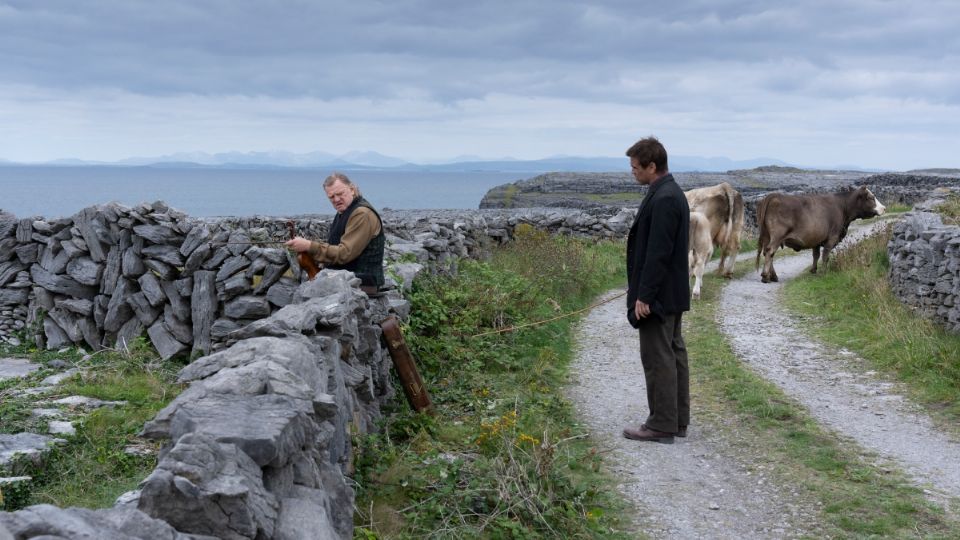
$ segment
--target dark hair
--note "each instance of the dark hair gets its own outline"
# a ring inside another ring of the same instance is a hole
[[[635,158],[641,167],[647,167],[652,161],[656,166],[657,173],[666,173],[668,170],[668,160],[667,153],[664,147],[657,138],[651,136],[640,140],[635,143],[626,151],[626,155],[631,158]]]

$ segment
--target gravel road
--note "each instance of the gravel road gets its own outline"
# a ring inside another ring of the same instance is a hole
[[[652,538],[793,538],[815,535],[820,511],[818,503],[790,486],[781,485],[765,466],[765,456],[754,454],[748,442],[736,439],[738,430],[724,426],[725,420],[701,413],[694,398],[689,436],[670,445],[626,440],[620,434],[625,425],[638,425],[647,416],[645,389],[637,333],[626,324],[622,297],[592,309],[575,331],[578,347],[572,368],[575,379],[567,391],[582,421],[606,455],[609,472],[619,479],[622,495],[636,507],[634,527]],[[809,409],[813,417],[845,440],[877,455],[881,462],[897,464],[938,503],[947,505],[951,497],[960,497],[960,445],[935,429],[931,421],[890,384],[862,367],[863,361],[851,352],[817,343],[802,332],[802,323],[784,313],[779,303],[781,284],[760,284],[759,276],[753,272],[726,285],[717,318],[740,359]],[[790,257],[782,250],[774,262],[782,282],[796,276],[810,264],[809,250]],[[864,230],[852,228],[848,242],[862,236]],[[623,291],[611,291],[606,299]]]

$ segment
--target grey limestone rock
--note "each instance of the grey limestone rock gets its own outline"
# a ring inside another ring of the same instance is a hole
[[[155,348],[163,359],[168,359],[178,354],[187,350],[189,346],[177,340],[172,334],[164,325],[162,320],[158,321],[148,328],[147,332]]]
[[[15,539],[32,538],[48,540],[62,539],[119,540],[200,540],[199,537],[181,534],[166,522],[153,518],[134,508],[115,508],[100,510],[92,510],[81,508],[71,508],[63,509],[47,504],[31,506],[13,513],[0,513],[0,526],[5,527]]]
[[[251,261],[242,255],[238,255],[226,260],[216,274],[216,281],[223,281],[234,275],[236,273],[248,267],[251,263]]]
[[[85,285],[92,286],[98,284],[104,268],[103,264],[96,263],[91,258],[85,257],[79,257],[68,261],[66,268],[67,274],[79,283]]]
[[[128,303],[131,307],[135,315],[145,327],[152,325],[162,311],[160,307],[152,305],[147,299],[143,291],[132,294],[128,298]]]
[[[105,267],[103,272],[99,291],[104,294],[111,294],[121,276],[122,256],[121,250],[117,246],[113,246],[107,254]]]
[[[168,305],[164,310],[163,325],[177,340],[183,343],[192,343],[192,326],[186,322],[182,321],[173,313],[173,309]]]
[[[184,268],[183,273],[188,275],[200,268],[201,266],[211,253],[213,248],[210,243],[205,243],[191,251],[184,263]]]
[[[191,433],[177,440],[176,444],[161,460],[157,469],[143,482],[138,508],[149,515],[164,520],[182,532],[213,535],[226,540],[247,540],[255,538],[273,538],[277,519],[278,503],[275,497],[264,488],[261,469],[247,455],[232,444],[218,442],[211,437],[198,433]]]
[[[226,316],[238,319],[253,319],[268,316],[270,313],[270,306],[268,300],[262,296],[242,295],[229,301],[224,304],[224,313]]]
[[[121,272],[123,276],[131,279],[135,279],[141,276],[146,272],[146,268],[140,256],[139,256],[132,247],[124,250],[121,260]]]
[[[29,295],[29,290],[25,288],[19,288],[15,289],[0,289],[0,306],[26,305]]]
[[[45,249],[38,262],[43,268],[54,274],[58,274],[62,273],[66,270],[71,259],[68,253],[62,249],[55,251],[52,249]]]
[[[158,278],[164,281],[171,281],[176,279],[179,277],[179,273],[175,267],[160,260],[148,258],[143,260],[144,264],[148,270],[156,274]]]
[[[229,335],[231,339],[241,340],[252,337],[265,336],[310,335],[315,333],[318,326],[329,327],[338,326],[344,322],[344,312],[343,305],[352,303],[352,296],[348,293],[343,292],[320,298],[312,298],[300,304],[291,304],[280,309],[267,318],[255,321]]]
[[[182,239],[181,235],[172,228],[164,225],[139,225],[133,227],[134,233],[139,236],[149,241],[154,244],[167,244],[176,246],[180,244]]]
[[[204,224],[200,224],[192,228],[185,238],[179,249],[181,255],[188,258],[192,253],[202,245],[209,243],[212,234],[208,225]]]
[[[266,297],[271,304],[282,307],[287,305],[293,302],[295,297],[299,282],[291,278],[282,277],[267,290]]]
[[[121,348],[127,348],[139,337],[143,334],[144,326],[137,317],[133,317],[125,323],[116,334],[116,345]]]
[[[63,299],[59,299],[55,301],[55,305],[60,308],[67,310],[79,315],[91,315],[93,311],[93,304],[92,300],[86,299],[65,298]]]
[[[0,286],[5,285],[15,278],[19,272],[26,269],[26,266],[16,261],[0,262]]]
[[[211,327],[217,316],[217,302],[215,286],[215,273],[211,271],[199,271],[194,274],[193,291],[190,298],[190,310],[192,323],[193,345],[193,352],[201,351],[205,353],[211,351],[212,347],[211,334]]]
[[[147,246],[143,248],[141,255],[149,258],[158,260],[175,267],[182,266],[184,262],[184,258],[180,253],[178,247],[164,244]]]
[[[66,276],[52,274],[47,271],[38,265],[35,264],[30,267],[31,276],[35,284],[49,291],[77,298],[92,299],[96,294],[96,288],[83,285],[71,278]]]
[[[106,314],[103,323],[103,328],[108,332],[116,332],[128,320],[133,317],[133,311],[128,302],[128,296],[136,290],[130,281],[124,278],[120,278],[116,287],[113,291],[108,302]]]
[[[16,434],[0,434],[0,468],[9,470],[15,474],[20,472],[21,459],[30,464],[38,464],[42,462],[43,458],[49,451],[52,445],[63,441],[49,436],[32,433],[20,433]]]
[[[49,317],[43,319],[43,327],[47,350],[59,349],[73,344],[73,342],[62,328],[51,318]]]
[[[214,251],[202,264],[202,268],[210,270],[211,269],[219,268],[226,259],[231,256],[230,250],[225,246],[221,246]]]
[[[142,292],[149,303],[153,306],[159,306],[166,300],[166,296],[157,277],[151,273],[147,273],[141,275],[137,280]]]
[[[30,243],[32,244],[23,244],[13,249],[22,264],[29,264],[36,263],[39,258],[39,245]]]

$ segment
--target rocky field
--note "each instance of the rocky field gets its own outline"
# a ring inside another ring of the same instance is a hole
[[[749,213],[753,202],[772,191],[796,192],[815,192],[832,191],[855,185],[867,185],[885,203],[897,202],[911,204],[925,198],[933,189],[943,186],[960,186],[960,169],[929,169],[897,173],[874,173],[859,171],[806,170],[773,166],[744,170],[734,170],[723,173],[679,172],[673,174],[680,185],[686,190],[727,182],[743,194]],[[480,208],[568,207],[586,209],[616,208],[637,206],[647,188],[638,185],[629,173],[619,173],[549,173],[513,183],[499,186],[489,190],[480,203]]]

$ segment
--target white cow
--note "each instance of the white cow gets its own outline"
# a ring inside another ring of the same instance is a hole
[[[685,192],[691,212],[698,212],[704,215],[709,222],[713,246],[720,249],[721,257],[717,273],[729,278],[732,274],[740,244],[740,238],[744,221],[744,205],[742,197],[729,183],[724,182],[714,186],[690,190]]]
[[[696,277],[692,293],[694,299],[700,299],[703,272],[706,262],[712,257],[713,245],[710,222],[704,214],[691,210],[690,215],[688,262],[689,260],[689,274]]]

